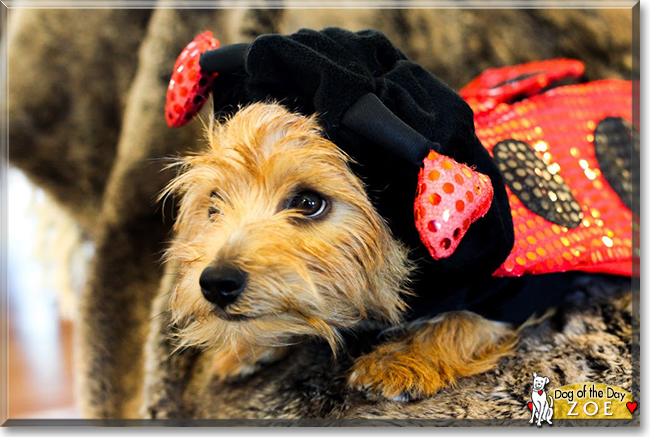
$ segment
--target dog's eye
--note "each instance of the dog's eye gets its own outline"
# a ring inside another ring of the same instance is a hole
[[[305,217],[314,218],[323,214],[327,208],[327,201],[320,195],[312,191],[304,191],[299,193],[290,199],[288,205],[288,209],[294,209]]]
[[[211,219],[215,215],[219,214],[220,210],[217,208],[216,203],[220,198],[218,194],[214,191],[210,193],[210,205],[208,209],[208,215]]]

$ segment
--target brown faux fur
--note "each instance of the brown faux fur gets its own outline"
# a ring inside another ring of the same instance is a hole
[[[443,390],[433,397],[418,402],[396,403],[365,395],[349,388],[346,383],[346,374],[354,358],[365,346],[365,339],[373,339],[372,334],[354,342],[349,355],[334,360],[326,343],[300,345],[287,357],[270,365],[257,374],[238,382],[225,383],[209,372],[209,358],[187,350],[174,360],[169,359],[169,347],[150,347],[156,358],[150,362],[146,417],[159,419],[181,417],[227,419],[398,419],[394,425],[405,424],[404,419],[431,419],[425,423],[412,422],[411,425],[445,425],[449,419],[494,419],[484,424],[517,424],[493,420],[522,419],[518,426],[526,426],[530,415],[527,405],[531,373],[536,372],[550,377],[552,388],[576,382],[595,381],[617,386],[638,394],[638,386],[632,386],[633,363],[632,356],[632,301],[628,283],[593,276],[579,282],[567,305],[538,325],[525,328],[513,356],[502,359],[497,369],[487,373],[459,380],[455,386]],[[162,315],[156,323],[159,328],[169,321]],[[634,380],[638,382],[638,366]],[[158,303],[163,305],[167,302],[162,299]]]
[[[166,88],[174,61],[183,46],[202,30],[211,29],[224,44],[254,39],[256,35],[275,31],[289,33],[302,27],[321,28],[332,24],[354,30],[372,27],[381,30],[410,56],[456,89],[486,68],[551,57],[573,57],[585,61],[588,79],[611,77],[629,78],[632,66],[631,41],[632,10],[244,10],[14,10],[8,20],[10,160],[68,210],[94,242],[96,249],[89,283],[82,297],[77,343],[78,385],[84,416],[105,418],[136,417],[140,414],[145,338],[152,323],[148,369],[147,417],[484,417],[497,411],[496,417],[518,417],[528,371],[547,372],[553,381],[571,382],[592,379],[630,389],[630,339],[629,296],[591,307],[545,323],[521,344],[516,358],[506,360],[498,372],[461,381],[455,390],[442,392],[431,400],[409,406],[370,401],[342,389],[344,359],[333,366],[325,349],[309,344],[256,378],[226,388],[209,382],[193,349],[171,358],[168,353],[166,316],[153,317],[163,310],[175,266],[163,270],[159,259],[172,222],[170,208],[163,212],[152,200],[173,175],[160,171],[164,165],[156,159],[192,150],[201,136],[198,121],[176,131],[164,124],[163,108]],[[152,313],[151,303],[160,288],[158,304]],[[491,402],[478,403],[477,393]]]

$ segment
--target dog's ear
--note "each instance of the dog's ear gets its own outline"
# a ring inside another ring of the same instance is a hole
[[[550,383],[550,379],[547,377],[545,377],[545,384],[549,384]]]
[[[534,371],[532,374],[535,379],[537,376],[537,375]]]

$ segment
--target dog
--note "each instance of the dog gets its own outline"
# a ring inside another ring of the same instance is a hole
[[[533,372],[532,407],[531,420],[528,422],[532,424],[537,417],[537,426],[541,426],[541,422],[545,421],[550,425],[552,425],[551,418],[552,420],[554,414],[553,407],[554,402],[552,397],[547,395],[544,389],[545,385],[549,383],[550,381],[548,377],[542,377]]]
[[[350,170],[350,158],[323,135],[316,118],[293,113],[276,103],[255,103],[241,109],[223,122],[212,122],[207,128],[207,147],[199,153],[185,157],[173,164],[179,172],[160,197],[180,196],[174,230],[175,236],[165,257],[180,264],[178,279],[169,301],[177,347],[201,347],[211,354],[212,371],[223,380],[243,377],[284,356],[292,344],[314,336],[326,339],[335,354],[342,346],[342,334],[372,322],[399,332],[354,361],[347,379],[351,387],[397,401],[412,400],[430,396],[462,377],[485,372],[495,367],[500,358],[510,354],[518,336],[512,328],[466,311],[450,312],[434,318],[403,323],[413,264],[404,245],[392,235],[388,225],[373,207],[361,180]]]

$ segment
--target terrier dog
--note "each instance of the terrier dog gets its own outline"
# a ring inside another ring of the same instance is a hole
[[[181,195],[173,242],[166,256],[180,264],[179,278],[170,302],[179,347],[204,346],[213,356],[213,371],[223,379],[252,374],[261,364],[281,358],[289,345],[309,336],[320,336],[328,341],[335,353],[341,346],[341,333],[371,321],[391,328],[402,324],[412,267],[406,248],[395,238],[382,217],[375,210],[359,179],[350,168],[350,158],[333,143],[324,137],[315,118],[292,113],[277,103],[256,103],[240,110],[229,119],[208,128],[208,148],[197,154],[183,158],[178,164],[180,172],[163,193]],[[403,325],[399,333],[355,361],[348,377],[350,385],[396,401],[428,397],[462,377],[487,371],[512,349],[517,337],[514,330],[469,312],[456,312]]]

